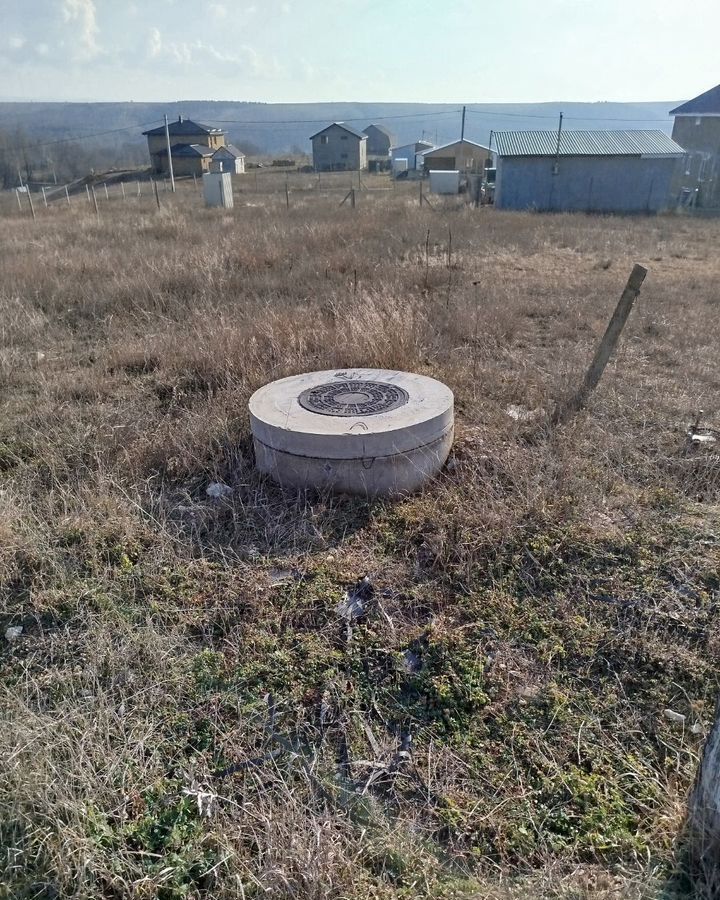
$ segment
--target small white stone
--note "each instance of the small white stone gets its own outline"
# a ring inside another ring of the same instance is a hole
[[[669,721],[675,724],[684,725],[686,720],[686,716],[682,714],[676,712],[670,709],[665,709],[663,713],[665,718]]]
[[[23,626],[11,626],[6,629],[5,633],[5,637],[8,642],[11,642],[18,639],[22,634],[23,630]]]
[[[211,482],[206,489],[206,493],[209,497],[216,498],[228,497],[232,495],[232,488],[220,482]]]
[[[698,735],[703,733],[704,729],[702,723],[696,722],[691,726],[690,730],[692,734]]]

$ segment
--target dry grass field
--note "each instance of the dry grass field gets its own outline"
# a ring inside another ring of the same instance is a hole
[[[6,198],[0,208],[0,862],[3,895],[12,898],[461,898],[682,896],[688,891],[678,847],[686,801],[717,691],[720,656],[720,466],[717,449],[690,449],[685,432],[700,409],[706,426],[720,428],[720,221],[508,214],[451,203],[419,209],[415,188],[359,192],[357,208],[338,207],[343,192],[300,191],[264,190],[250,179],[232,211],[205,210],[192,184],[160,199],[100,200],[100,219],[81,198],[39,209],[36,223]],[[400,368],[439,377],[456,392],[457,436],[448,468],[423,493],[394,503],[283,492],[254,472],[246,404],[251,392],[269,380],[309,370],[357,366]],[[545,416],[581,378],[635,261],[650,271],[619,348],[587,410],[554,430]],[[362,617],[348,625],[337,611],[345,591],[366,574],[375,588]],[[224,498],[207,496],[207,485],[218,480],[232,489]],[[519,421],[506,411],[514,405],[537,413]]]

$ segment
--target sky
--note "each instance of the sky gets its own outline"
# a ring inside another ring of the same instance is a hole
[[[695,96],[720,82],[720,55],[716,45],[720,27],[720,1],[711,0],[519,0],[223,0],[0,0],[0,100],[151,101],[194,99],[277,102],[362,101],[493,102],[682,100]]]

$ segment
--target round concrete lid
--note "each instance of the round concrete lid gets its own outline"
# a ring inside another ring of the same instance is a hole
[[[270,448],[302,456],[331,459],[367,459],[409,452],[439,439],[453,424],[453,394],[447,386],[429,377],[391,370],[362,369],[320,371],[282,379],[262,387],[251,396],[249,406],[252,431],[255,438]]]

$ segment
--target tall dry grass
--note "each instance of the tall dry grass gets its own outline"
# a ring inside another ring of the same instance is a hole
[[[362,192],[355,211],[322,192],[265,193],[249,184],[231,212],[206,210],[187,184],[155,210],[151,198],[103,203],[100,218],[79,203],[39,210],[36,223],[5,206],[0,226],[0,587],[2,629],[22,624],[23,634],[2,646],[1,833],[7,890],[12,897],[349,896],[632,896],[666,879],[702,734],[706,705],[717,685],[718,455],[689,448],[684,431],[701,408],[706,426],[718,427],[718,224],[678,218],[637,219],[508,214],[451,203],[420,209],[413,190]],[[455,391],[458,433],[449,468],[421,494],[394,504],[281,492],[254,472],[246,409],[251,392],[274,377],[337,366],[399,368],[439,376]],[[579,381],[634,261],[651,270],[617,354],[587,412],[553,433],[542,416]],[[378,589],[369,614],[346,634],[335,609],[345,587],[367,572]],[[217,479],[233,488],[229,499],[212,500],[205,487]],[[527,423],[507,415],[510,404],[541,412]],[[687,716],[681,730],[663,716],[666,707]],[[410,758],[397,755],[407,733],[414,733]]]

